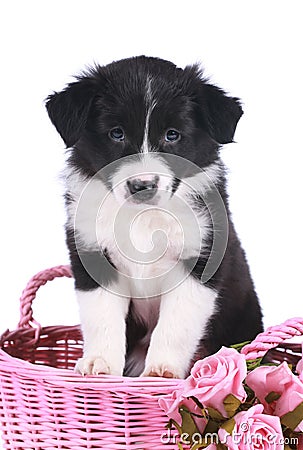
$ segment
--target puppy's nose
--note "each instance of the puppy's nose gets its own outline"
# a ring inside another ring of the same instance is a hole
[[[157,191],[158,187],[159,177],[157,176],[152,179],[144,179],[138,178],[132,179],[127,181],[127,186],[131,195],[134,195],[134,200],[141,202],[143,201],[152,199],[155,195]]]

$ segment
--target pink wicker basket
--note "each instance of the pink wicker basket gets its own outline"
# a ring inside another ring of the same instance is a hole
[[[166,430],[167,418],[158,405],[159,398],[181,385],[182,380],[154,378],[134,378],[103,376],[82,377],[72,371],[77,359],[82,356],[82,338],[79,326],[59,326],[43,327],[33,319],[32,303],[40,286],[57,277],[72,277],[70,270],[66,265],[58,267],[41,272],[31,279],[21,297],[21,316],[18,328],[14,331],[6,331],[0,339],[0,407],[1,425],[4,448],[17,450],[48,449],[79,449],[164,450],[177,449],[176,443],[163,440]],[[261,333],[254,342],[242,349],[247,359],[258,357],[265,355],[270,360],[296,363],[301,356],[301,346],[297,344],[285,344],[284,341],[294,336],[303,334],[303,319],[298,318],[287,321],[282,326],[269,328],[266,333]]]

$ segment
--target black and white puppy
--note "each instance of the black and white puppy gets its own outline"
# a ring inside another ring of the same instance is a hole
[[[195,65],[180,69],[170,62],[155,58],[142,56],[114,62],[104,67],[97,66],[80,75],[61,92],[50,95],[47,100],[47,109],[51,120],[68,148],[67,167],[65,171],[67,220],[66,231],[84,341],[84,352],[75,369],[82,374],[142,375],[184,378],[187,374],[193,361],[216,351],[222,346],[249,340],[262,330],[262,315],[244,254],[231,221],[226,190],[225,169],[218,152],[223,144],[232,142],[237,123],[243,113],[239,99],[227,96],[223,91],[205,80],[199,67]]]

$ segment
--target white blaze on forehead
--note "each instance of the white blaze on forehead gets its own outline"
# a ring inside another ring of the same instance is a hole
[[[146,104],[147,111],[145,125],[143,141],[141,148],[141,152],[145,154],[149,152],[150,151],[150,147],[148,139],[149,130],[150,122],[150,117],[152,112],[156,105],[156,102],[153,96],[151,85],[152,85],[152,77],[148,76],[146,84],[145,102]]]

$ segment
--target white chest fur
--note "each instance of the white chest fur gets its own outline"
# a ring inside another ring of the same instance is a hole
[[[162,207],[145,205],[140,207],[131,207],[126,203],[121,205],[112,193],[108,191],[102,181],[98,179],[92,179],[88,182],[77,173],[70,172],[67,177],[67,188],[73,200],[68,206],[68,225],[74,227],[78,238],[77,246],[86,250],[106,250],[118,270],[128,277],[131,297],[147,297],[159,295],[165,288],[162,284],[168,280],[169,274],[173,277],[179,277],[181,260],[199,256],[203,242],[207,235],[209,226],[207,215],[203,211],[197,212],[194,207],[189,196],[180,197],[175,195]],[[170,273],[173,268],[178,275]]]
[[[125,321],[130,297],[132,298],[135,316],[147,326],[147,334],[134,350],[129,360],[130,374],[135,375],[141,374],[145,363],[144,375],[155,372],[161,375],[167,371],[179,377],[184,377],[198,344],[205,333],[207,322],[215,310],[216,293],[202,284],[193,277],[184,277],[182,259],[198,256],[202,250],[210,225],[205,211],[197,211],[192,200],[192,191],[188,192],[186,184],[181,183],[178,189],[179,196],[175,195],[162,208],[152,207],[138,208],[122,206],[99,179],[88,180],[71,170],[66,176],[67,190],[72,200],[68,206],[68,226],[76,231],[78,249],[97,251],[105,248],[119,272],[129,277],[129,298],[111,295],[110,291],[100,288],[87,292],[77,291],[83,333],[85,337],[85,357],[77,364],[77,370],[83,373],[103,373],[122,374],[124,363],[125,341]],[[148,345],[149,349],[147,355],[141,350]]]

